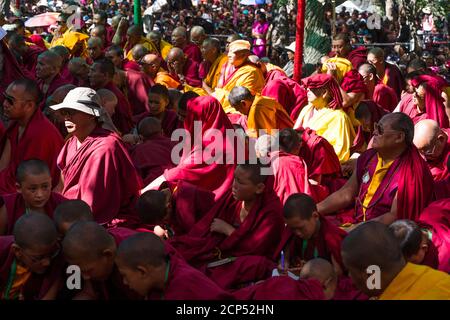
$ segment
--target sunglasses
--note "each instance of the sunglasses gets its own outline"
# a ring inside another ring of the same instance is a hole
[[[384,130],[382,126],[380,124],[376,123],[374,125],[374,134],[381,136],[385,134],[394,133],[399,133],[399,131],[389,130]]]

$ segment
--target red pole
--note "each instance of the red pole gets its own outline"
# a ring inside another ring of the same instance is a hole
[[[305,6],[306,0],[298,0],[298,7],[296,21],[296,43],[294,63],[294,75],[293,77],[295,81],[300,82],[302,74],[303,49],[304,39],[305,14]]]

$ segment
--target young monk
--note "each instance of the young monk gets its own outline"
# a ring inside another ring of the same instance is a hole
[[[267,270],[257,268],[259,262],[272,256],[282,232],[283,224],[281,213],[281,202],[273,190],[271,178],[264,175],[264,167],[260,164],[240,164],[235,171],[232,189],[219,200],[204,217],[195,224],[187,235],[174,238],[171,243],[190,264],[198,267],[205,271],[207,275],[224,288],[231,288],[243,283],[264,279],[267,275]],[[215,266],[209,263],[218,262],[223,265]]]
[[[320,258],[316,258],[307,262],[304,266],[300,275],[300,279],[296,280],[290,277],[284,276],[278,276],[270,278],[260,283],[239,290],[232,293],[237,300],[328,300],[332,298],[335,292],[337,285],[337,276],[333,267],[327,260]]]
[[[139,233],[128,238],[119,245],[115,261],[119,271],[122,275],[127,286],[145,298],[151,300],[219,300],[232,299],[231,295],[219,287],[212,281],[199,271],[190,266],[175,254],[168,254],[164,244],[156,235],[149,233]]]
[[[62,270],[62,260],[58,259],[60,249],[58,243],[57,231],[53,222],[48,216],[41,213],[34,212],[19,218],[14,227],[13,236],[4,236],[0,237],[0,292],[2,299],[9,300],[17,300],[42,299],[46,300],[55,299],[57,293],[61,282],[59,276]]]
[[[176,142],[172,142],[170,138],[163,136],[160,120],[154,117],[146,117],[139,122],[138,127],[139,138],[142,139],[142,143],[136,145],[130,152],[130,156],[139,174],[143,180],[144,184],[148,184],[163,174],[166,169],[170,169],[176,166],[172,163],[171,156],[172,150]]]
[[[298,275],[305,263],[314,258],[320,257],[325,259],[332,263],[340,275],[344,269],[340,252],[340,248],[342,240],[346,236],[346,232],[340,229],[318,213],[316,205],[311,197],[305,194],[293,194],[287,200],[284,206],[284,215],[287,226],[284,231],[282,238],[273,258],[274,260],[279,261],[278,270],[282,273],[291,272]]]
[[[53,214],[53,218],[60,236],[64,237],[64,236],[73,224],[79,221],[92,221],[94,220],[92,212],[88,204],[82,200],[76,199],[70,199],[72,200],[67,200],[57,206]]]
[[[133,230],[122,228],[116,228],[107,230],[95,222],[89,221],[81,221],[74,224],[67,232],[62,242],[63,252],[67,262],[72,265],[77,265],[80,267],[83,279],[82,289],[73,299],[105,300],[124,299],[138,299],[139,297],[124,286],[123,280],[114,264],[114,260],[116,255],[117,245],[127,237],[135,233]]]
[[[51,176],[50,171],[46,163],[40,160],[33,159],[21,162],[16,171],[16,185],[17,191],[16,193],[3,196],[4,206],[0,207],[0,235],[12,235],[14,225],[21,216],[30,212],[40,212],[52,217],[54,208],[59,204],[66,200],[61,194],[51,191]]]

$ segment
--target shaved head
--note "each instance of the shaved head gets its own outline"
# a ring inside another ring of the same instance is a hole
[[[413,141],[415,146],[419,149],[421,149],[427,146],[432,144],[432,142],[437,136],[441,131],[438,123],[434,120],[429,119],[425,119],[420,121],[415,125],[414,130],[414,139]]]
[[[53,217],[58,229],[61,233],[65,234],[70,227],[75,223],[82,221],[93,221],[93,215],[91,210],[88,204],[82,200],[76,199],[72,199],[63,202],[57,206],[54,212]]]
[[[118,99],[115,94],[111,91],[107,89],[100,89],[96,91],[102,102],[102,106],[104,106],[106,104],[112,104],[117,105],[118,101]]]
[[[167,255],[164,248],[164,243],[159,237],[152,233],[143,232],[145,233],[138,233],[122,241],[117,251],[117,258],[121,260],[123,263],[131,268],[136,268],[140,265],[148,265],[156,267],[160,266],[166,261]]]
[[[161,59],[158,55],[154,54],[145,54],[142,59],[140,60],[146,64],[158,64],[158,67],[161,63]]]
[[[179,26],[181,27],[177,27],[173,30],[172,35],[180,35],[186,37],[187,37],[187,29],[185,27]]]
[[[58,72],[62,65],[62,59],[60,55],[54,51],[48,50],[43,52],[39,55],[38,60],[41,59],[46,61],[46,63],[47,63],[57,68],[58,68]]]
[[[192,35],[206,35],[205,29],[201,26],[193,26],[190,32],[192,37]]]
[[[56,103],[61,103],[64,99],[70,90],[77,88],[76,87],[76,86],[72,84],[68,84],[60,87],[55,90],[52,95],[52,101]]]
[[[72,65],[73,68],[76,68],[84,66],[89,67],[89,66],[85,59],[80,57],[73,57],[69,62],[69,69]]]
[[[91,29],[90,34],[93,37],[98,37],[102,38],[106,36],[106,30],[104,26],[102,25],[98,25]]]
[[[248,100],[253,99],[253,96],[248,88],[243,86],[235,86],[230,92],[228,96],[228,99],[231,105],[234,106],[244,100]]]
[[[169,51],[167,58],[167,60],[176,59],[174,60],[184,59],[185,55],[182,49],[175,47]]]
[[[93,37],[89,38],[89,39],[87,43],[88,47],[100,46],[101,47],[103,46],[103,42],[101,38],[97,37]]]
[[[368,51],[368,55],[371,54],[375,56],[377,58],[381,60],[384,60],[384,50],[382,48],[378,47],[374,47]]]
[[[47,215],[36,212],[30,212],[32,213],[25,214],[20,217],[15,224],[13,232],[15,243],[23,248],[33,248],[53,245],[57,240],[57,231],[54,223]]]
[[[129,27],[127,33],[128,36],[142,36],[142,30],[139,26],[135,25],[133,25]]]
[[[138,133],[143,136],[144,139],[148,139],[157,134],[159,134],[162,132],[161,121],[158,119],[154,117],[146,117],[139,122],[138,127]]]
[[[26,160],[21,162],[17,168],[16,171],[16,179],[17,183],[21,184],[26,178],[29,175],[38,175],[45,174],[49,176],[51,176],[50,170],[49,169],[47,163],[41,160],[37,159],[29,159],[31,160]]]
[[[151,41],[158,45],[162,38],[161,32],[153,30],[155,31],[151,31],[147,34],[147,38]]]
[[[167,200],[166,196],[163,191],[157,190],[149,190],[142,194],[139,198],[136,205],[137,210],[141,221],[146,224],[159,224],[163,221],[167,214]]]
[[[187,31],[185,27],[178,27],[174,29],[171,36],[171,41],[173,46],[180,48],[184,48],[187,43]]]
[[[56,53],[61,57],[63,61],[67,61],[68,60],[70,56],[70,52],[67,47],[60,45],[58,46],[52,47],[50,50]]]
[[[133,47],[132,51],[132,55],[134,60],[136,61],[140,61],[143,57],[149,53],[149,51],[146,47],[141,44],[137,44]]]
[[[335,270],[332,264],[328,261],[322,258],[316,258],[308,261],[302,268],[300,274],[300,279],[316,279],[321,283],[324,290],[324,294],[326,299],[332,299],[336,291],[338,278]]]
[[[193,26],[190,32],[190,37],[191,41],[199,46],[201,46],[201,45],[207,36],[204,28],[200,26]]]

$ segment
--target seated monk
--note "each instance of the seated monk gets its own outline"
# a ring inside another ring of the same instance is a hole
[[[118,245],[126,238],[136,233],[135,231],[124,228],[116,228],[108,230],[92,221],[78,221],[67,232],[62,242],[63,253],[67,262],[71,265],[77,265],[80,269],[83,278],[82,289],[74,296],[74,300],[106,300],[143,299],[138,295],[127,288],[119,271],[114,262]]]
[[[397,220],[389,226],[389,228],[397,239],[400,245],[403,254],[406,261],[416,264],[429,266],[434,269],[438,269],[447,273],[449,264],[447,259],[447,261],[439,259],[439,256],[443,257],[448,256],[448,252],[439,252],[438,247],[434,245],[434,241],[445,246],[445,239],[436,236],[433,229],[429,230],[422,228],[416,223],[410,220]],[[439,249],[446,249],[444,246]]]
[[[77,87],[72,84],[67,84],[56,89],[52,95],[48,97],[46,102],[46,106],[43,113],[53,124],[64,138],[68,135],[67,130],[65,126],[64,121],[57,113],[50,108],[50,106],[61,103],[70,90],[71,90]]]
[[[59,255],[60,251],[57,232],[53,222],[46,214],[30,212],[30,214],[24,215],[18,219],[14,227],[13,236],[0,236],[0,292],[3,300],[55,300],[59,289],[63,284],[60,276],[63,271],[63,265]]]
[[[398,241],[386,225],[375,221],[369,221],[359,226],[348,234],[342,243],[342,253],[343,261],[356,287],[364,293],[371,297],[376,297],[380,300],[432,300],[447,299],[450,295],[450,276],[443,272],[435,270],[426,266],[416,265],[406,261],[403,255]],[[377,266],[379,277],[378,286],[367,286],[374,281],[370,279],[374,273],[373,266]]]
[[[170,169],[176,166],[172,163],[171,156],[172,149],[176,145],[170,139],[162,134],[161,122],[159,119],[152,117],[147,117],[140,121],[137,128],[139,135],[143,142],[138,144],[130,151],[130,156],[138,173],[146,185],[148,184],[163,174],[166,169]]]
[[[270,152],[271,166],[274,176],[274,190],[277,194],[282,204],[284,204],[290,195],[296,193],[305,193],[313,197],[314,197],[308,178],[308,172],[306,163],[299,155],[301,144],[301,140],[297,132],[293,129],[290,128],[281,130],[276,136],[276,140],[279,144],[279,150]]]
[[[350,148],[354,140],[355,134],[350,118],[342,109],[342,98],[339,87],[337,83],[332,76],[325,74],[319,74],[307,78],[303,80],[304,84],[308,89],[307,95],[309,104],[302,109],[296,122],[294,128],[310,128],[316,131],[317,134],[328,140],[333,147],[341,163],[347,161],[350,156]]]
[[[221,73],[222,68],[224,64],[228,61],[227,55],[221,52],[221,45],[219,40],[215,38],[208,38],[203,41],[201,48],[203,61],[200,65],[201,68],[203,65],[205,75],[202,79],[203,81],[202,87],[208,94],[212,94],[217,86]]]
[[[96,62],[91,66],[89,75],[90,85],[94,90],[103,89],[107,89],[113,92],[118,99],[118,103],[114,114],[112,118],[114,124],[121,133],[124,134],[129,133],[133,127],[133,123],[131,115],[131,107],[126,97],[112,82],[115,72],[114,64],[109,59],[104,59]]]
[[[127,41],[124,47],[125,56],[129,61],[134,61],[134,58],[132,54],[132,49],[138,44],[144,46],[148,51],[148,53],[156,53],[158,52],[154,44],[149,40],[144,37],[142,31],[141,27],[136,25],[132,25],[134,26],[129,27],[126,33],[127,37]],[[116,43],[114,44],[120,45],[120,43]]]
[[[313,199],[309,196],[305,194],[293,194],[287,200],[283,211],[286,224],[282,238],[274,255],[273,259],[278,262],[278,271],[283,274],[292,273],[298,276],[305,263],[310,260],[319,257],[327,260],[332,263],[338,274],[342,274],[344,268],[340,251],[341,242],[346,237],[346,232],[334,225],[327,219],[321,216],[318,212]]]
[[[160,57],[165,61],[169,52],[172,48],[172,45],[164,40],[160,32],[156,30],[153,30],[147,33],[147,39],[149,39],[154,45],[158,51]]]
[[[272,98],[282,105],[293,121],[295,121],[303,107],[307,104],[307,95],[306,90],[301,87],[297,82],[287,77],[280,77],[275,79],[267,81],[266,84],[262,90],[261,95]]]
[[[88,204],[82,200],[78,199],[70,199],[72,200],[67,200],[59,204],[55,209],[53,215],[53,219],[54,221],[61,240],[62,240],[71,226],[80,221],[95,221],[91,210]]]
[[[237,86],[241,86],[246,87],[250,91],[252,95],[260,94],[265,84],[264,76],[260,68],[251,62],[248,58],[251,54],[250,47],[250,43],[247,41],[241,40],[237,40],[229,44],[228,59],[228,64],[234,66],[234,71],[226,75],[223,72],[220,78],[225,77],[219,81],[221,84],[217,86],[213,94],[213,95],[221,104],[226,113],[237,113],[235,109],[229,104],[228,97],[229,94],[232,89]]]
[[[162,70],[161,66],[163,62],[159,56],[155,54],[146,54],[139,62],[142,72],[148,76],[154,83],[161,84],[165,86],[169,89],[177,89],[181,87],[181,83],[176,79],[171,76],[167,71]]]
[[[48,97],[53,94],[54,91],[61,86],[70,83],[68,79],[63,78],[60,73],[62,66],[62,60],[59,55],[52,51],[48,50],[49,51],[45,51],[38,56],[38,61],[36,67],[36,77],[39,88],[42,94],[41,101],[45,102]],[[41,109],[43,109],[43,103],[41,105]]]
[[[420,120],[415,126],[414,133],[414,144],[425,159],[435,181],[444,180],[450,177],[450,173],[447,167],[447,163],[450,159],[450,128],[441,129],[436,121],[429,119]]]
[[[434,184],[434,194],[435,200],[438,200],[446,198],[450,198],[450,177],[445,178],[447,179],[436,181]],[[450,171],[450,158],[449,158],[446,165],[446,169],[449,173]]]
[[[264,132],[270,134],[273,129],[277,129],[292,128],[293,122],[283,107],[274,99],[258,95],[254,96],[248,88],[243,86],[236,86],[229,92],[228,101],[232,107],[243,115],[244,119],[243,123],[246,123],[247,128],[246,132],[249,137],[256,138]]]
[[[101,105],[109,115],[111,117],[113,117],[117,108],[118,100],[114,93],[111,91],[107,89],[101,89],[97,90],[97,92],[98,97],[99,96],[101,101]],[[61,100],[60,103],[62,102]]]
[[[26,78],[13,81],[3,94],[5,99],[3,106],[4,115],[10,119],[8,127],[1,138],[0,145],[0,194],[16,193],[16,180],[15,175],[18,165],[23,161],[27,159],[39,159],[44,161],[50,169],[52,180],[52,186],[56,187],[59,180],[60,172],[55,160],[63,144],[63,139],[58,131],[48,119],[42,113],[37,104],[40,98],[40,91],[35,81]]]
[[[189,41],[187,31],[185,27],[180,26],[175,28],[172,32],[171,37],[171,43],[173,47],[181,49],[187,57],[188,59],[200,64],[202,60],[202,56],[200,48],[195,44]]]
[[[230,133],[234,132],[232,125],[217,100],[209,96],[199,97],[191,91],[184,94],[180,100],[178,108],[179,119],[184,122],[185,136],[182,131],[178,131],[174,139],[179,139],[180,143],[177,144],[177,151],[172,151],[178,158],[173,160],[179,163],[176,167],[165,171],[163,175],[144,188],[143,192],[150,189],[158,188],[164,180],[175,184],[181,180],[187,180],[192,184],[206,190],[213,192],[216,200],[229,191],[233,180],[233,174],[238,155],[237,148],[245,146],[235,142],[233,137]],[[215,155],[203,151],[215,149]],[[193,144],[192,137],[201,139]],[[182,154],[180,159],[178,156],[182,147]]]
[[[100,120],[101,104],[100,99],[93,89],[80,87],[70,91],[62,103],[51,107],[54,111],[59,111],[65,122],[66,127],[71,136],[66,142],[58,157],[58,165],[61,169],[64,186],[61,194],[70,199],[82,199],[90,205],[96,221],[102,224],[115,224],[127,221],[137,220],[137,216],[134,211],[134,205],[137,200],[140,187],[140,180],[126,150],[117,134],[102,128]]]
[[[392,112],[395,108],[399,101],[396,92],[391,88],[384,84],[379,80],[377,75],[376,68],[372,65],[368,63],[364,63],[359,67],[358,72],[362,76],[365,85],[367,89],[367,93],[366,97],[368,100],[372,100],[379,105],[388,112]]]
[[[51,217],[56,206],[67,199],[57,193],[51,191],[51,178],[50,171],[46,163],[40,160],[25,160],[19,164],[16,173],[16,183],[17,193],[7,195],[3,196],[4,206],[0,207],[0,235],[12,235],[14,224],[21,216],[31,211],[44,213]]]
[[[34,45],[28,46],[25,41],[25,37],[19,34],[13,34],[8,40],[8,45],[11,51],[14,55],[16,59],[19,64],[19,66],[27,71],[31,74],[35,74],[36,70],[37,60],[39,55],[46,50],[38,46]]]
[[[202,88],[202,81],[199,76],[198,72],[199,70],[199,66],[198,62],[192,60],[188,57],[185,54],[181,49],[176,47],[172,48],[167,56],[167,61],[168,69],[170,76],[182,85],[182,86],[187,85],[193,87]]]
[[[340,223],[358,223],[373,219],[388,225],[398,219],[408,219],[417,221],[421,212],[430,202],[432,195],[432,176],[426,164],[413,144],[414,127],[411,119],[402,113],[391,113],[382,117],[380,121],[375,127],[372,148],[363,153],[357,160],[356,169],[346,184],[317,205],[318,211],[323,215],[335,214],[339,210],[346,208],[355,202],[355,211],[353,216],[339,217]]]
[[[133,59],[132,61],[140,61],[145,55],[150,53],[150,52],[144,45],[140,44],[135,44],[131,50],[131,54]]]
[[[404,80],[401,72],[397,66],[391,63],[385,62],[385,57],[384,50],[378,47],[374,47],[368,51],[367,56],[367,62],[373,65],[376,69],[378,78],[380,79],[382,83],[394,90],[396,94],[399,100],[402,92],[404,88]]]
[[[162,131],[163,135],[169,138],[172,136],[173,131],[180,127],[180,123],[177,117],[177,113],[173,110],[168,110],[167,107],[170,102],[168,89],[164,86],[160,84],[156,84],[148,89],[148,99],[147,112],[143,115],[148,116],[154,117],[160,120],[161,122]]]
[[[329,56],[335,56],[339,57],[344,58],[350,61],[354,69],[358,69],[360,65],[366,62],[367,58],[367,49],[362,46],[353,49],[348,34],[344,33],[339,33],[332,37],[332,49],[333,55]]]
[[[89,86],[89,75],[90,67],[84,58],[76,57],[70,60],[68,64],[68,69],[73,79],[73,84],[77,86]]]
[[[68,65],[68,64],[70,60],[70,52],[66,47],[59,45],[61,46],[56,46],[51,48],[50,50],[55,52],[56,53],[61,57],[62,61],[62,67],[60,73],[61,77],[65,79],[70,83],[73,83],[74,80],[69,70]]]
[[[115,45],[112,45],[106,49],[105,56],[107,58],[111,60],[114,64],[117,69],[120,69],[126,71],[131,70],[140,71],[140,67],[138,63],[135,61],[131,61],[126,58],[124,58],[124,53],[123,49],[119,46]]]
[[[101,39],[103,44],[103,48],[109,47],[110,43],[110,41],[111,40],[107,39],[106,30],[104,26],[102,25],[95,25],[94,27],[90,29],[90,33],[89,33],[91,38],[96,37],[100,38]]]
[[[270,257],[276,245],[276,239],[280,239],[283,224],[281,216],[281,203],[271,187],[271,177],[267,178],[262,171],[266,169],[260,164],[241,164],[235,169],[232,191],[224,195],[201,220],[197,222],[187,235],[176,237],[172,242],[174,246],[185,258],[192,265],[205,268],[210,268],[209,272],[214,272],[215,267],[207,267],[207,263],[226,258],[233,258],[250,255],[256,255]]]
[[[175,254],[168,253],[166,246],[156,235],[149,233],[139,233],[128,238],[121,242],[118,248],[115,263],[127,286],[147,300],[225,300],[233,299],[231,295],[219,287],[212,281],[199,271],[190,266],[182,259]]]
[[[103,41],[100,38],[96,37],[91,37],[87,42],[87,51],[88,55],[87,60],[88,64],[91,65],[95,62],[99,60],[101,60],[105,58],[104,45]]]
[[[220,88],[224,86],[224,84],[225,80],[229,78],[229,77],[236,69],[234,65],[229,62],[229,60],[227,60],[227,62],[223,65],[218,82],[217,87]],[[227,37],[226,41],[225,52],[224,52],[227,56],[228,58],[229,49],[229,45],[234,41],[242,39],[240,35],[236,33],[234,33]]]
[[[129,70],[125,72],[125,81],[126,95],[131,107],[132,107],[133,121],[135,123],[139,122],[138,119],[142,118],[144,114],[148,111],[147,107],[148,103],[148,90],[155,84],[152,78],[151,78],[146,74],[140,71]]]
[[[302,269],[299,280],[286,276],[275,276],[254,285],[233,292],[233,296],[238,300],[328,300],[333,298],[337,284],[337,277],[332,265],[326,260],[320,258],[316,258],[307,262]]]

